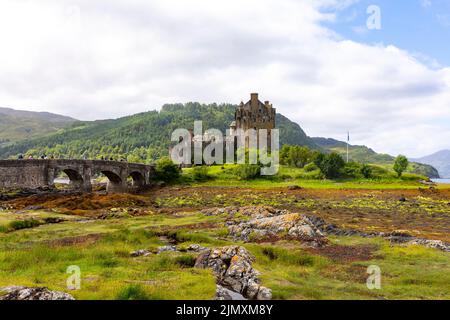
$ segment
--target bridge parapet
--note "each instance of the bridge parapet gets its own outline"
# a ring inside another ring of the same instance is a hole
[[[69,177],[72,187],[81,191],[88,192],[92,190],[91,180],[96,175],[102,173],[108,178],[108,192],[127,192],[129,189],[127,180],[130,176],[133,182],[132,189],[138,189],[149,185],[154,175],[154,165],[149,165],[116,161],[94,160],[56,159],[26,159],[22,160],[0,160],[0,188],[27,188],[50,187],[54,187],[54,180],[62,171]]]

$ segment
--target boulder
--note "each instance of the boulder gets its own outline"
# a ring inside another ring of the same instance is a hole
[[[407,241],[408,244],[417,245],[422,245],[427,247],[432,248],[438,249],[446,252],[450,252],[450,244],[444,242],[439,240],[418,239],[417,239],[415,239],[408,242]]]
[[[230,290],[227,289],[219,285],[217,285],[216,291],[216,295],[214,300],[233,300],[231,295],[230,294]]]
[[[250,220],[231,225],[228,227],[229,233],[233,236],[235,240],[241,240],[246,242],[253,241],[275,240],[285,238],[297,240],[307,243],[313,246],[321,246],[327,243],[327,240],[320,230],[306,217],[297,213],[289,213],[276,216],[266,217],[257,217]]]
[[[71,295],[63,292],[55,291],[51,291],[46,288],[42,287],[33,287],[35,288],[20,286],[11,286],[9,287],[0,288],[0,300],[75,300]]]
[[[229,289],[249,299],[258,299],[260,298],[271,299],[272,295],[271,290],[260,285],[260,282],[258,277],[260,273],[252,267],[252,263],[255,261],[255,257],[249,253],[246,249],[240,246],[228,246],[223,248],[209,249],[201,253],[196,260],[195,267],[202,268],[211,268],[216,277],[218,285]]]
[[[170,251],[174,252],[177,251],[177,247],[172,245],[166,245],[168,246],[163,246],[158,248],[158,252],[157,252],[158,254],[164,252]]]
[[[208,249],[204,247],[203,247],[198,244],[192,244],[185,250],[188,252],[200,252]]]
[[[152,254],[152,252],[146,249],[139,249],[141,250],[137,250],[130,253],[131,256],[134,257],[145,256],[143,257],[148,256]]]
[[[246,216],[254,218],[271,217],[286,214],[290,212],[287,210],[281,210],[266,206],[246,206],[242,207],[236,207],[214,208],[210,208],[200,211],[204,214],[208,216],[223,215],[227,215],[231,218],[242,216]]]

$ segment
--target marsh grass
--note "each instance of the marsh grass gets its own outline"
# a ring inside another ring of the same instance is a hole
[[[149,300],[150,298],[149,294],[145,290],[142,285],[135,284],[131,284],[124,287],[119,291],[116,297],[117,300]]]
[[[215,292],[215,278],[210,270],[193,268],[197,254],[172,252],[132,258],[129,252],[140,249],[155,251],[160,246],[168,244],[162,235],[174,240],[179,248],[185,248],[194,242],[206,247],[217,247],[227,245],[243,245],[256,257],[253,267],[261,273],[262,285],[272,288],[274,299],[450,299],[450,254],[420,246],[406,246],[392,245],[380,238],[342,237],[329,236],[330,245],[354,247],[371,245],[375,248],[371,256],[350,261],[326,255],[319,250],[305,249],[300,243],[293,241],[279,241],[274,244],[255,244],[236,242],[227,237],[227,230],[221,226],[214,228],[204,222],[213,223],[225,221],[223,217],[207,216],[195,212],[178,216],[159,215],[90,221],[86,222],[68,221],[58,224],[42,225],[38,228],[22,229],[0,235],[0,286],[16,285],[45,286],[53,290],[66,291],[67,267],[74,264],[80,267],[82,280],[80,290],[70,291],[77,299],[212,299]],[[365,283],[368,276],[366,270],[369,265],[379,265],[382,271],[382,289],[372,291],[367,288]]]

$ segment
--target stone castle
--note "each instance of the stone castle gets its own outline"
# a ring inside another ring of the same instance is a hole
[[[251,93],[251,99],[246,103],[241,102],[235,112],[235,120],[230,125],[230,130],[233,134],[236,130],[241,129],[245,131],[249,129],[259,130],[260,129],[268,129],[268,138],[267,145],[270,150],[271,142],[271,129],[275,129],[276,110],[269,101],[261,102],[258,97],[258,93]],[[248,140],[246,140],[246,147],[248,147]]]

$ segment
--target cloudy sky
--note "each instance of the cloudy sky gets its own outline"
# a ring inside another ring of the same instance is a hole
[[[200,0],[84,0],[64,1],[0,0],[0,106],[37,111],[41,110],[68,115],[85,120],[116,117],[159,108],[164,103],[196,101],[238,103],[249,98],[249,92],[259,92],[262,100],[271,100],[279,112],[298,122],[309,135],[331,137],[343,140],[350,129],[353,144],[365,144],[380,152],[421,156],[450,146],[450,5],[448,0],[412,0],[408,1],[376,0],[232,0],[222,1]],[[367,22],[374,12],[366,13],[370,5],[377,5],[381,14],[381,29],[368,29]]]

